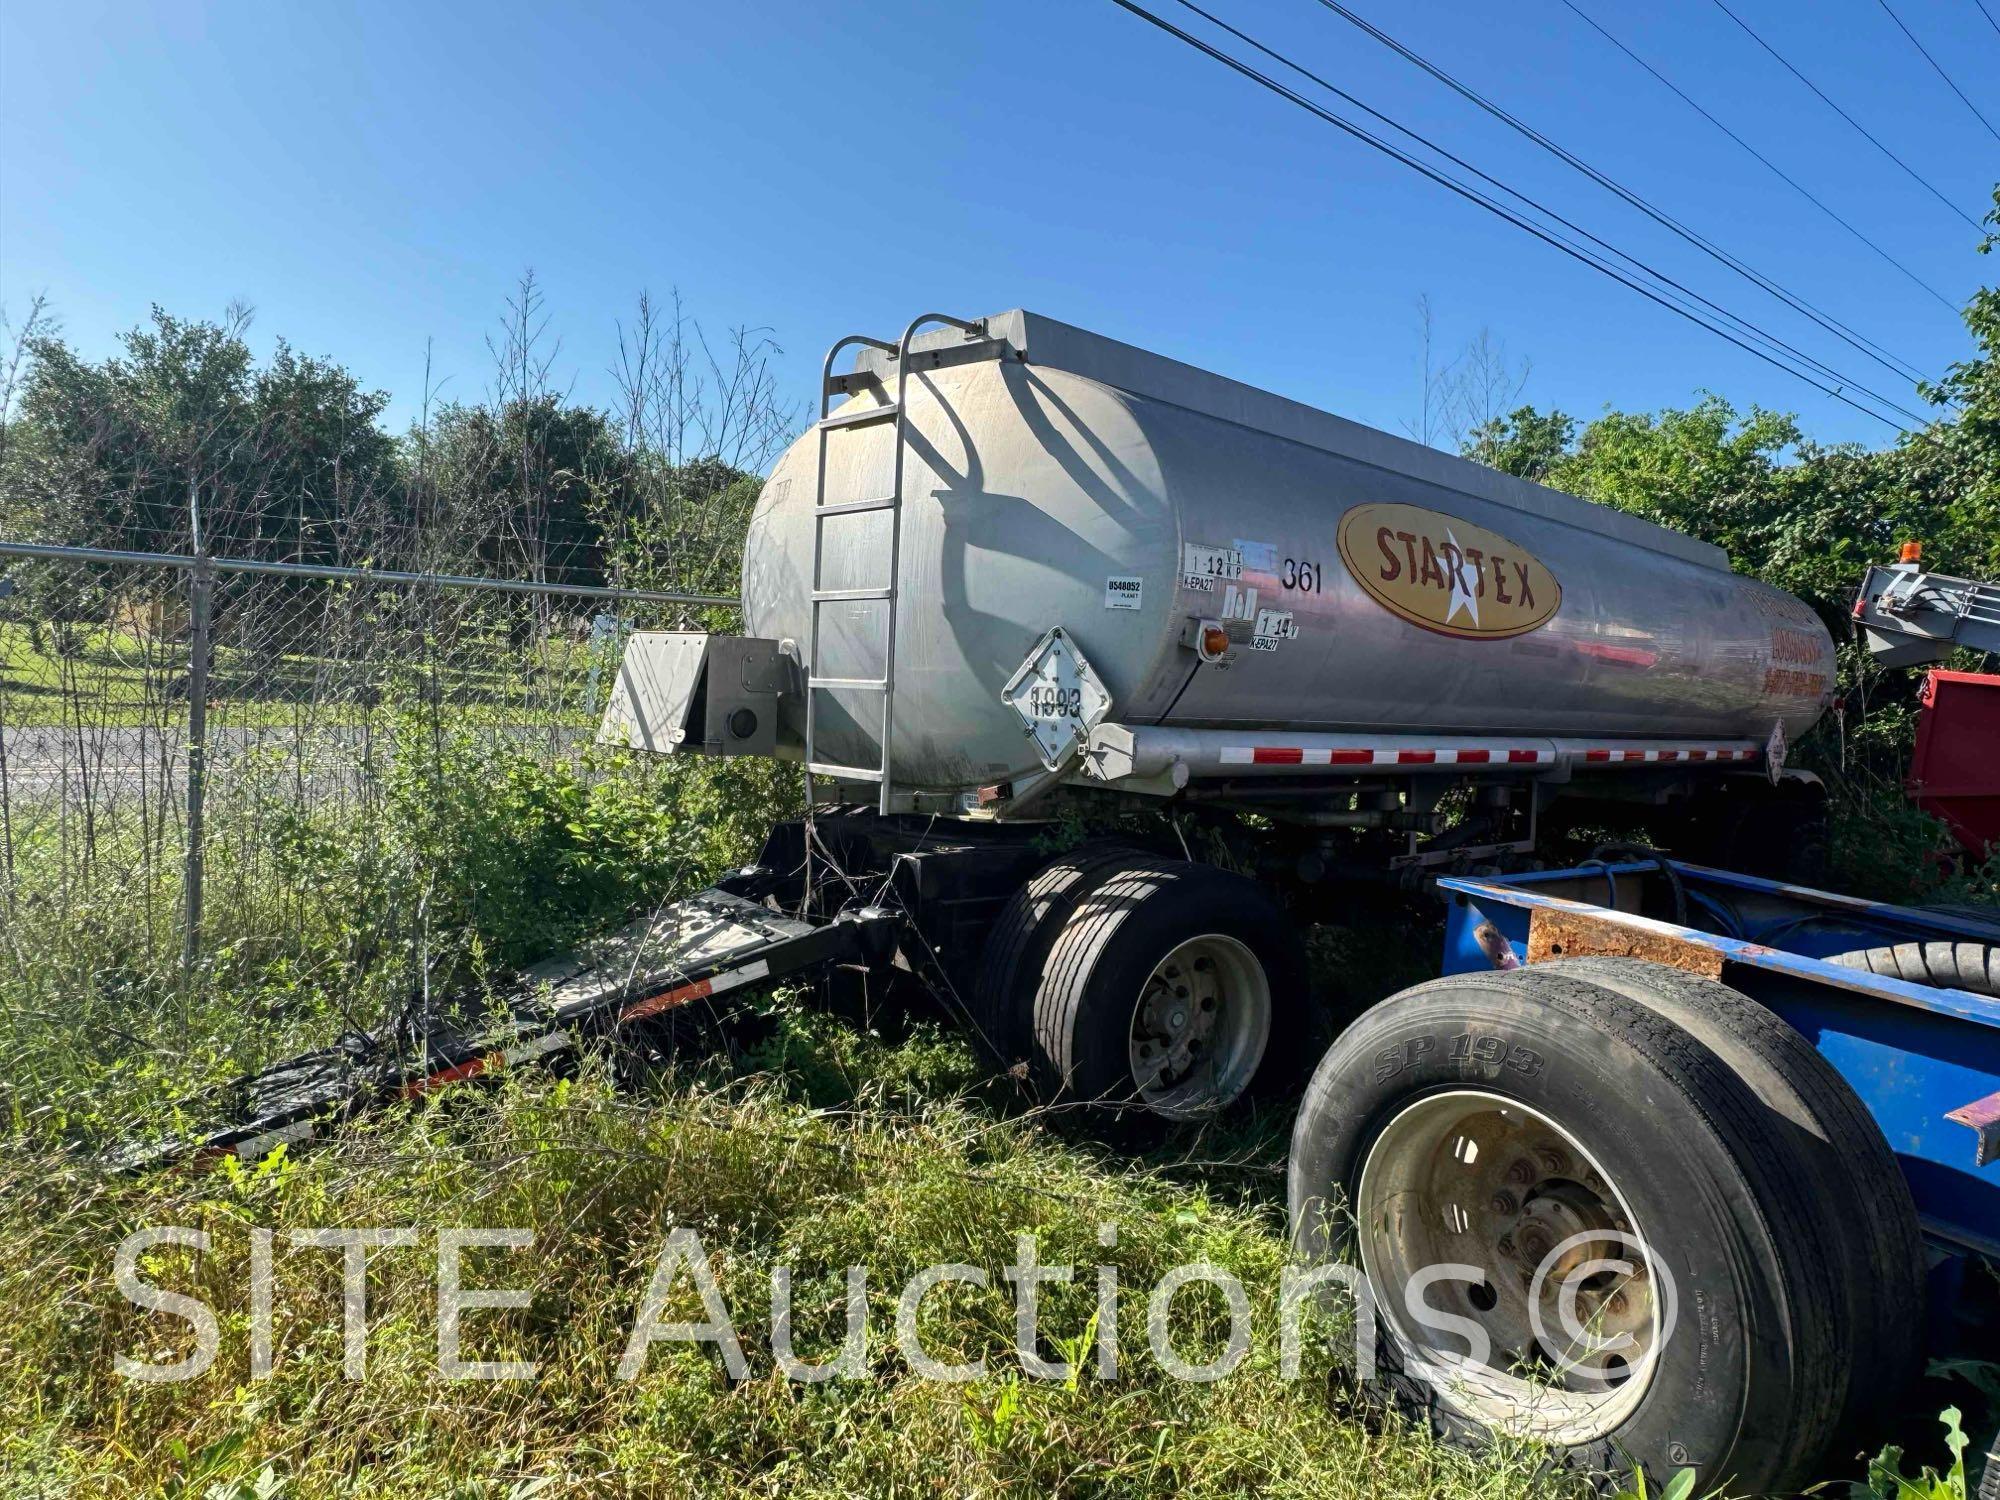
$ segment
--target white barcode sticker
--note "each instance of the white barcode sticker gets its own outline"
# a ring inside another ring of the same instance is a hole
[[[1138,610],[1142,608],[1143,590],[1143,578],[1112,576],[1107,578],[1105,587],[1104,608],[1108,610]]]

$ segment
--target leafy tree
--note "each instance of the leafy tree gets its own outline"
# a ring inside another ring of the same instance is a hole
[[[1753,407],[1745,414],[1719,395],[1705,394],[1693,407],[1648,413],[1611,412],[1581,427],[1566,413],[1525,406],[1473,430],[1462,450],[1471,458],[1714,542],[1728,550],[1736,567],[1811,601],[1834,624],[1842,617],[1865,565],[1892,559],[1901,540],[1923,540],[1928,563],[1943,571],[1984,578],[2000,577],[2000,290],[1985,288],[1973,297],[1964,314],[1978,351],[1920,393],[1947,414],[1887,449],[1869,452],[1854,444],[1821,445],[1804,438],[1794,417]],[[1983,254],[2000,242],[2000,188],[1995,205]]]
[[[365,391],[351,374],[333,363],[299,355],[281,340],[269,364],[258,369],[244,336],[251,315],[237,307],[220,322],[182,321],[155,307],[148,325],[124,335],[121,355],[89,362],[51,333],[33,337],[0,481],[0,521],[10,535],[62,543],[154,551],[185,551],[192,539],[192,507],[199,507],[206,546],[220,553],[291,560],[329,561],[364,550],[396,503],[399,469],[395,445],[377,425],[387,394]]]
[[[619,484],[626,462],[602,413],[546,393],[498,407],[449,405],[439,413],[429,437],[427,542],[451,548],[459,555],[432,558],[431,566],[541,581],[595,583],[604,579],[604,536],[596,518],[602,494]]]

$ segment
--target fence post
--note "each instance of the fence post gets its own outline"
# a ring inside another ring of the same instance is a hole
[[[188,674],[188,738],[182,975],[184,988],[191,985],[200,943],[204,871],[203,826],[206,766],[206,710],[210,664],[210,620],[214,567],[204,552],[190,571],[190,660]]]

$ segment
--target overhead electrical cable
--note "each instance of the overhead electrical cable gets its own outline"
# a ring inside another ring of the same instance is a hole
[[[1859,384],[1808,353],[1749,322],[1643,260],[1626,252],[1552,209],[1371,106],[1340,87],[1203,8],[1193,0],[1177,0],[1187,10],[1406,137],[1588,241],[1642,273],[1732,323],[1742,334],[1794,359],[1836,383],[1847,384],[1921,425],[1925,419],[1880,393]],[[1897,370],[1897,374],[1915,380],[1922,377]]]
[[[1988,8],[1986,0],[1974,0],[1974,2],[1993,28],[1996,34],[2000,34],[2000,18],[1996,18],[1992,10]]]
[[[1950,299],[1771,161],[1734,130],[1718,118],[1571,0],[1561,0],[1569,9],[1633,62],[1643,69],[1721,132],[1856,239],[1955,314],[1960,310]]]
[[[1964,92],[1950,77],[1935,58],[1885,0],[1877,0],[1880,6],[1943,81],[1991,135],[2000,141],[2000,133]]]
[[[1793,309],[1900,378],[1916,383],[1926,380],[1925,373],[1764,274],[1581,158],[1514,114],[1387,33],[1338,0],[1318,0],[1321,5],[1492,116],[1695,247]]]
[[[1808,78],[1721,0],[1713,0],[1714,4],[1766,52],[1895,164],[1946,207],[1975,230],[1983,233],[1981,225],[1869,131]]]
[[[1783,359],[1746,341],[1655,288],[1645,285],[1588,250],[1574,244],[1495,199],[1424,162],[1221,49],[1130,0],[1110,0],[1115,5],[1285,99],[1451,191],[1480,206],[1663,307],[1717,335],[1739,349],[1885,425],[1904,431],[1902,424],[1847,394],[1845,385],[1830,385]]]

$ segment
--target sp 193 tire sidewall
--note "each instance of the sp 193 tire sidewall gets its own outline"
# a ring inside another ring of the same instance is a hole
[[[1294,1135],[1288,1192],[1297,1251],[1309,1260],[1352,1255],[1353,1228],[1346,1214],[1370,1146],[1390,1119],[1417,1099],[1445,1090],[1475,1088],[1521,1102],[1554,1120],[1590,1153],[1633,1210],[1634,1228],[1671,1272],[1678,1295],[1678,1320],[1641,1402],[1613,1431],[1570,1452],[1571,1463],[1608,1473],[1643,1464],[1657,1481],[1685,1466],[1698,1470],[1698,1491],[1722,1483],[1756,1494],[1789,1480],[1822,1440],[1847,1386],[1809,1368],[1832,1354],[1824,1329],[1801,1328],[1797,1301],[1820,1284],[1786,1272],[1799,1247],[1781,1247],[1757,1201],[1771,1170],[1742,1171],[1715,1112],[1731,1102],[1690,1096],[1689,1084],[1706,1076],[1686,1034],[1650,1015],[1634,1016],[1588,985],[1526,973],[1433,981],[1393,998],[1362,1016],[1329,1051],[1309,1086]],[[1431,1399],[1431,1415],[1447,1436],[1478,1437],[1477,1424]],[[1401,1288],[1375,1288],[1377,1299],[1403,1296]]]

